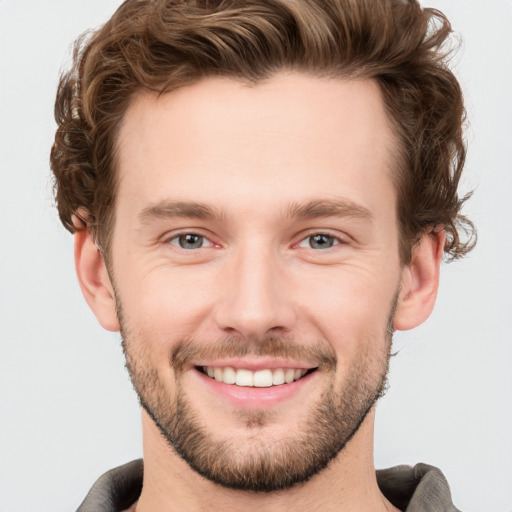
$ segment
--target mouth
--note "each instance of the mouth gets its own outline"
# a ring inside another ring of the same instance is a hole
[[[211,379],[224,384],[242,387],[267,388],[281,386],[301,380],[306,376],[318,370],[318,368],[271,368],[261,369],[254,371],[242,368],[209,366],[196,366],[196,370],[202,373]]]

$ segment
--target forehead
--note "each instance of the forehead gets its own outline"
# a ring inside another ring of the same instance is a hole
[[[170,196],[188,199],[192,191],[196,200],[223,204],[225,208],[249,205],[256,200],[262,205],[275,205],[276,193],[289,203],[307,195],[316,198],[332,193],[345,196],[368,207],[385,189],[394,204],[394,191],[390,179],[395,144],[378,87],[373,81],[318,78],[297,73],[281,73],[261,83],[250,85],[228,79],[208,79],[161,96],[144,92],[136,96],[126,114],[119,134],[118,145],[119,199],[141,208]],[[371,186],[375,197],[368,197]]]

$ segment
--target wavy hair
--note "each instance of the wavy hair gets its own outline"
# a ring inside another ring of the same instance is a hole
[[[162,94],[194,83],[206,77],[225,77],[257,83],[284,69],[333,78],[357,78],[374,80],[380,88],[388,116],[399,143],[394,179],[398,192],[397,213],[401,237],[400,256],[403,263],[410,262],[412,246],[423,232],[433,229],[444,229],[447,235],[444,249],[447,259],[460,258],[475,245],[476,233],[472,223],[460,213],[467,196],[460,198],[457,191],[466,153],[463,132],[465,112],[460,85],[448,66],[451,53],[452,29],[446,17],[436,9],[422,8],[416,0],[126,0],[104,26],[79,38],[75,43],[72,67],[61,76],[55,106],[55,115],[58,127],[50,158],[55,180],[55,197],[61,221],[68,230],[90,229],[105,256],[109,255],[116,193],[116,142],[121,120],[137,91],[147,90]],[[81,219],[81,226],[72,220]]]

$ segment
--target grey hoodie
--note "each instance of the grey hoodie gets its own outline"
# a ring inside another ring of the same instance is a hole
[[[406,512],[460,512],[452,503],[449,487],[445,478],[439,469],[421,463],[414,466],[400,466],[376,471],[378,484],[382,492],[393,505]],[[142,490],[143,468],[143,462],[141,458],[108,471],[98,479],[76,512],[121,512],[129,508],[138,498]]]

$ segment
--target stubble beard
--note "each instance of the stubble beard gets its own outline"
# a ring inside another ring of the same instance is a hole
[[[152,419],[171,448],[195,471],[209,480],[225,488],[256,492],[274,492],[305,482],[328,466],[329,462],[337,457],[357,431],[372,408],[386,391],[392,336],[393,318],[397,299],[396,295],[385,331],[385,345],[379,340],[370,340],[337,390],[335,383],[336,357],[326,340],[319,340],[311,350],[288,339],[270,338],[259,342],[232,338],[213,343],[199,343],[193,340],[184,340],[176,345],[169,360],[175,374],[175,395],[171,397],[156,369],[145,354],[139,339],[135,339],[124,320],[120,303],[117,304],[127,368],[141,405]],[[247,437],[241,440],[228,437],[217,440],[204,421],[200,419],[182,385],[180,378],[187,364],[199,355],[211,360],[217,357],[241,357],[246,354],[295,358],[301,354],[318,361],[318,370],[332,376],[299,433],[270,443],[265,434],[265,428],[272,421],[266,411],[238,411],[239,420],[245,422]],[[369,354],[371,345],[382,347],[378,353]]]

